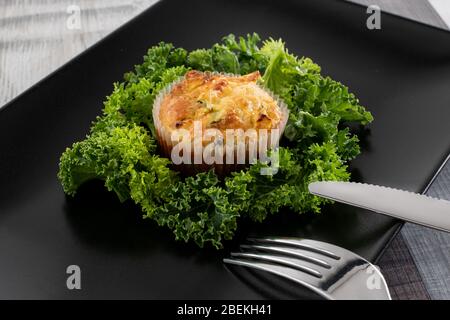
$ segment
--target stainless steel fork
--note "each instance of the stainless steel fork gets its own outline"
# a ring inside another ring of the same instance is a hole
[[[373,265],[365,259],[350,251],[332,244],[313,240],[293,238],[269,238],[249,239],[249,244],[240,245],[241,252],[231,253],[231,257],[222,260],[226,263],[265,271],[285,278],[308,288],[326,299],[337,300],[349,300],[353,299],[370,300],[391,300],[390,294],[384,278],[380,271]]]

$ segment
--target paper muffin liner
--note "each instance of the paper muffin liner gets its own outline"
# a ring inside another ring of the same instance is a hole
[[[243,164],[237,164],[237,145],[234,143],[234,159],[232,164],[226,162],[227,149],[223,147],[223,159],[222,164],[218,163],[208,164],[201,161],[201,163],[194,163],[194,142],[192,137],[191,144],[191,162],[178,164],[172,163],[175,169],[186,175],[193,175],[200,172],[204,172],[213,169],[220,176],[226,175],[234,171],[242,169],[257,160],[263,160],[258,157],[251,160],[249,150],[249,141],[245,138],[245,156],[246,162]],[[171,152],[174,147],[180,143],[179,141],[172,141],[172,131],[164,127],[159,117],[161,104],[166,96],[171,93],[174,87],[186,79],[183,75],[162,89],[155,98],[152,111],[153,120],[159,146],[163,155],[172,160]],[[259,154],[259,150],[262,146],[266,150],[276,149],[279,145],[279,141],[285,129],[289,116],[289,111],[287,106],[281,98],[263,86],[257,83],[258,86],[272,97],[276,101],[277,105],[281,112],[281,118],[279,127],[273,129],[279,129],[277,135],[272,136],[271,129],[267,129],[268,133],[268,138],[266,143],[262,142],[265,146],[260,145],[260,137],[258,129],[254,129],[258,132],[257,139],[258,148],[257,155]],[[243,76],[229,73],[213,72],[208,72],[212,75],[218,75],[230,77],[240,77]]]

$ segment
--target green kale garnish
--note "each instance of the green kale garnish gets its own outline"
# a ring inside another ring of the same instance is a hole
[[[201,248],[207,243],[221,249],[224,240],[231,239],[237,227],[238,219],[246,217],[259,222],[264,220],[268,214],[275,214],[286,208],[299,213],[310,211],[319,213],[321,207],[327,200],[311,195],[307,187],[310,182],[322,180],[349,180],[346,163],[360,153],[359,139],[344,125],[350,121],[366,125],[373,120],[372,115],[361,106],[357,98],[341,83],[321,75],[321,68],[306,57],[299,58],[289,53],[281,40],[268,39],[259,48],[260,38],[256,33],[245,37],[226,36],[221,43],[214,44],[211,49],[198,49],[190,52],[163,42],[149,49],[142,64],[135,66],[134,70],[124,75],[124,82],[114,84],[113,93],[106,98],[102,115],[95,120],[85,140],[75,143],[62,154],[58,176],[66,193],[73,197],[83,182],[94,179],[103,180],[107,189],[115,192],[121,201],[130,199],[143,209],[143,216],[171,229],[178,240],[194,240]],[[183,179],[170,168],[170,160],[159,155],[153,125],[151,106],[159,91],[191,69],[242,74],[259,71],[263,74],[261,83],[283,99],[290,110],[290,116],[279,150],[279,169],[276,175],[261,175],[259,170],[267,164],[256,163],[221,180],[213,171],[202,173]]]

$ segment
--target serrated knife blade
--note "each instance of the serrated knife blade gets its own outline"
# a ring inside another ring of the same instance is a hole
[[[402,190],[386,187],[361,183],[328,181],[321,181],[309,184],[309,190],[312,194],[335,201],[362,208],[406,221],[414,223],[443,231],[450,232],[450,201],[443,200]]]

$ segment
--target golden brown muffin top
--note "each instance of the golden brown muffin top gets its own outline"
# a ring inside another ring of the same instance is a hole
[[[274,98],[256,83],[260,76],[258,71],[242,76],[232,76],[192,70],[188,72],[182,81],[176,84],[172,89],[163,99],[160,106],[159,117],[161,124],[170,131],[180,129],[192,130],[194,121],[201,121],[202,129],[215,128],[223,132],[227,129],[271,129],[279,127],[282,116],[281,111]]]

